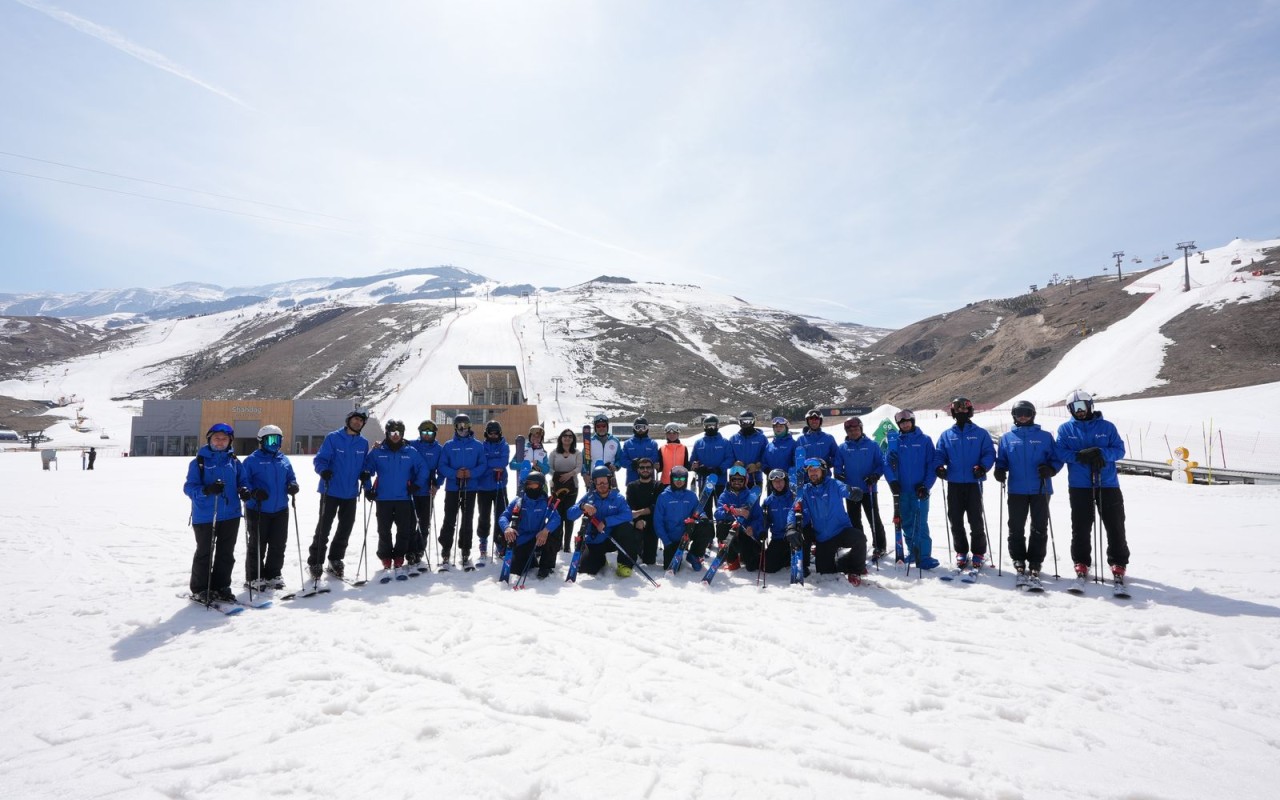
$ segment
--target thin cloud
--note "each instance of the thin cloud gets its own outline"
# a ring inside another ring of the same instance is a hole
[[[52,6],[46,5],[35,0],[16,0],[14,1],[40,12],[80,32],[93,37],[147,64],[177,76],[245,108],[250,107],[233,94],[201,80],[160,53],[132,42],[120,34],[111,29]]]
[[[477,199],[534,222],[549,229],[590,243],[595,245],[647,261],[651,260],[649,256],[628,249],[564,227],[554,222],[499,198],[495,198],[470,189],[467,194]]]

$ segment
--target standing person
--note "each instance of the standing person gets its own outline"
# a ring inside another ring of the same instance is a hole
[[[626,486],[626,498],[628,506],[632,509],[633,524],[640,535],[642,543],[640,553],[635,555],[646,565],[656,565],[658,539],[653,523],[653,513],[655,504],[664,487],[659,481],[655,480],[653,460],[646,456],[641,456],[632,463],[638,474],[637,478]]]
[[[542,472],[530,470],[523,479],[519,496],[510,502],[499,518],[498,523],[508,547],[514,547],[511,565],[511,575],[522,575],[535,547],[539,550],[536,559],[538,568],[537,577],[541,580],[549,576],[554,569],[558,547],[558,534],[552,535],[560,526],[561,518],[558,512],[550,507],[546,487],[546,477]],[[518,507],[520,511],[516,524],[512,526],[512,519]]]
[[[360,477],[365,459],[369,451],[369,442],[361,434],[369,415],[363,408],[355,408],[346,415],[343,428],[327,434],[313,461],[313,468],[319,476],[320,510],[317,524],[308,554],[308,566],[311,577],[318,580],[322,576],[328,547],[327,571],[340,579],[344,574],[344,558],[356,516]],[[336,515],[337,527],[330,545],[329,532]]]
[[[626,486],[640,478],[639,472],[634,466],[639,459],[646,458],[652,463],[657,461],[659,454],[658,444],[649,437],[649,426],[646,418],[642,416],[636,419],[633,424],[633,436],[620,446],[618,465],[626,469]]]
[[[607,554],[617,549],[613,538],[630,554],[636,554],[641,539],[632,522],[632,513],[624,497],[611,486],[613,472],[602,463],[592,469],[590,490],[578,503],[567,510],[566,519],[571,522],[584,517],[586,552],[581,559],[579,571],[588,574],[598,574],[607,564]],[[615,573],[619,578],[632,576],[633,561],[619,553]]]
[[[759,502],[759,490],[749,485],[750,480],[745,466],[736,464],[728,469],[728,486],[718,497],[714,514],[716,522],[716,535],[719,542],[723,543],[729,535],[733,522],[737,521],[742,528],[725,553],[726,569],[732,571],[741,568],[742,564],[755,565],[759,559],[761,540],[757,538],[764,530],[763,518]]]
[[[916,562],[923,571],[937,568],[940,562],[932,556],[932,544],[928,521],[929,497],[936,478],[936,453],[933,441],[915,426],[914,412],[904,408],[895,414],[894,419],[898,426],[898,437],[891,437],[885,472],[893,496],[895,524],[902,524],[904,538],[910,550],[907,563]]]
[[[816,409],[812,409],[806,413],[805,426],[797,441],[797,446],[802,449],[803,459],[818,458],[828,465],[834,464],[838,445],[833,435],[826,432],[822,429],[822,415]]]
[[[674,557],[686,532],[690,533],[690,541],[686,550],[685,559],[695,571],[701,571],[704,565],[702,556],[714,535],[712,523],[701,511],[696,493],[689,488],[689,472],[687,467],[678,465],[671,468],[669,487],[660,494],[654,507],[653,528],[658,538],[662,543],[664,570],[674,569]]]
[[[610,423],[608,417],[602,413],[596,415],[593,419],[593,434],[590,441],[591,464],[584,463],[582,468],[584,477],[589,476],[597,465],[604,465],[609,469],[611,477],[616,473],[621,446],[617,438],[609,432]]]
[[[242,464],[244,486],[238,494],[244,503],[247,551],[245,585],[256,591],[284,588],[282,571],[287,545],[289,522],[288,514],[289,498],[299,491],[296,475],[289,459],[281,450],[283,435],[279,426],[267,425],[258,430],[259,448],[249,455]]]
[[[87,451],[82,450],[81,456],[82,460],[82,471],[87,470],[87,463],[88,455]]]
[[[552,475],[552,491],[560,500],[560,509],[567,509],[577,503],[578,493],[578,475],[582,468],[582,454],[577,447],[577,435],[572,429],[566,428],[558,435],[556,447],[548,456]],[[571,544],[571,526],[564,524],[562,534],[562,547],[564,552],[569,552]]]
[[[936,476],[948,482],[947,510],[958,570],[981,569],[985,564],[988,544],[983,515],[983,485],[996,457],[991,434],[984,429],[972,423],[973,409],[971,401],[964,397],[955,397],[948,410],[955,424],[940,435],[937,442],[937,457]],[[965,523],[966,515],[972,535],[972,556],[970,556],[970,540],[966,536]]]
[[[366,456],[362,481],[366,498],[376,502],[378,542],[376,553],[384,571],[394,571],[394,578],[407,577],[404,568],[405,556],[416,543],[417,525],[413,497],[429,480],[425,462],[414,447],[406,446],[404,439],[406,427],[401,420],[388,420],[385,426],[385,439]],[[393,542],[391,531],[393,524],[397,530]]]
[[[862,530],[861,518],[864,511],[872,532],[872,560],[877,561],[885,554],[887,545],[885,529],[879,512],[877,498],[877,485],[884,472],[884,459],[879,444],[863,433],[863,421],[858,417],[852,417],[844,422],[846,438],[838,447],[833,470],[837,479],[852,487],[857,487],[863,490],[861,502],[848,502],[848,511],[851,522],[856,529]]]
[[[1107,537],[1107,562],[1110,566],[1116,586],[1123,586],[1130,554],[1126,539],[1124,503],[1115,463],[1125,455],[1124,444],[1114,424],[1104,419],[1101,412],[1095,410],[1093,396],[1082,390],[1075,390],[1067,398],[1067,408],[1072,417],[1059,427],[1056,442],[1060,456],[1067,466],[1072,525],[1071,553],[1079,587],[1088,580],[1092,546],[1091,536],[1096,506]]]
[[[97,455],[95,447],[90,446],[88,453],[88,461],[87,470],[93,471]]]
[[[231,450],[234,433],[232,427],[224,423],[216,423],[209,428],[206,435],[206,444],[189,464],[183,491],[191,500],[191,521],[196,542],[189,582],[192,599],[200,603],[221,602],[235,603],[235,597],[230,588],[235,560],[235,549],[241,518],[241,506],[237,493],[244,486],[240,463]]]
[[[794,543],[796,535],[802,537],[804,575],[810,575],[810,542],[814,543],[813,558],[817,572],[821,574],[845,573],[852,584],[860,586],[866,571],[866,539],[861,529],[852,527],[845,501],[860,502],[862,493],[860,489],[848,486],[829,475],[825,465],[819,458],[806,458],[803,464],[807,480],[796,492],[796,506],[800,508],[803,518],[803,528],[798,527],[794,506],[787,519],[788,535]]]
[[[770,472],[780,469],[792,474],[796,470],[795,453],[797,442],[790,432],[788,420],[781,416],[774,416],[771,421],[773,437],[767,444],[764,455],[763,468]]]
[[[689,450],[680,440],[681,427],[677,422],[669,422],[664,427],[665,442],[660,449],[656,465],[664,485],[671,485],[671,472],[676,467],[682,467],[686,469],[686,476],[689,463]]]
[[[482,444],[475,440],[468,414],[459,414],[454,417],[454,434],[452,439],[443,445],[439,468],[446,480],[445,487],[444,513],[439,536],[441,551],[440,571],[447,571],[451,566],[450,557],[460,509],[462,517],[458,539],[464,570],[473,570],[470,554],[472,545],[475,496],[473,480],[477,480],[485,465],[485,452]]]
[[[705,482],[707,477],[713,474],[717,476],[716,496],[725,489],[726,472],[733,463],[731,450],[728,442],[719,432],[718,416],[708,413],[703,420],[704,435],[695,442],[692,449],[690,468],[700,478],[699,487]],[[714,498],[708,498],[708,506],[704,511],[710,516],[714,503]]]
[[[775,468],[768,475],[768,492],[761,507],[768,541],[765,556],[765,568],[770,574],[790,566],[791,546],[786,537],[789,514],[793,513],[796,500],[795,492],[790,485],[788,473],[785,469]],[[766,541],[766,536],[761,536],[761,542]]]
[[[491,527],[507,504],[507,482],[508,466],[511,459],[510,445],[506,442],[500,423],[494,419],[486,423],[483,446],[484,456],[484,467],[475,475],[476,499],[478,510],[478,529],[480,560],[486,560],[488,555],[488,544]],[[504,547],[504,539],[495,537],[495,555],[500,556]]]
[[[1049,501],[1053,491],[1051,479],[1063,466],[1053,436],[1035,423],[1036,409],[1029,401],[1021,400],[1012,407],[1013,429],[1003,434],[1000,440],[993,473],[995,480],[1002,484],[1008,483],[1008,538],[1009,552],[1016,571],[1016,585],[1041,590],[1040,569],[1046,554]],[[1030,513],[1030,544],[1024,537],[1024,527]]]
[[[537,424],[531,426],[526,437],[524,460],[528,464],[522,464],[516,461],[514,457],[508,466],[517,473],[517,478],[522,484],[524,475],[527,471],[536,471],[546,476],[550,471],[549,454],[544,443],[545,431],[541,425]]]
[[[418,440],[408,443],[419,455],[424,462],[427,479],[412,496],[417,524],[417,529],[413,544],[406,556],[406,564],[409,568],[421,570],[424,556],[429,545],[429,538],[433,513],[434,499],[443,481],[439,468],[439,463],[443,453],[443,447],[437,440],[438,428],[432,420],[423,420],[418,427]]]
[[[742,463],[748,472],[748,484],[752,487],[759,487],[763,485],[764,474],[762,470],[765,451],[769,442],[763,433],[755,428],[755,413],[745,409],[738,417],[739,429],[729,440],[733,461]]]

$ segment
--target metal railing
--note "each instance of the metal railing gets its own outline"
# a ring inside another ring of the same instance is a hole
[[[1201,467],[1197,466],[1190,469],[1194,483],[1201,484],[1280,484],[1280,473],[1235,470]],[[1117,462],[1118,471],[1125,474],[1142,475],[1167,479],[1172,479],[1173,469],[1168,463],[1127,459],[1122,459]]]

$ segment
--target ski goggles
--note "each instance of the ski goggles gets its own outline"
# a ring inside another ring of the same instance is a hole
[[[825,469],[825,464],[821,459],[815,458],[808,458],[803,463],[803,467],[807,470],[816,468],[819,469]]]
[[[269,434],[263,437],[263,444],[268,448],[280,448],[282,441],[282,435],[278,434]]]
[[[1023,409],[1017,409],[1012,412],[1012,416],[1016,418],[1031,418],[1035,416],[1034,413],[1029,410]]]
[[[434,437],[438,431],[428,428],[421,428],[418,432],[420,437]]]
[[[1069,411],[1073,414],[1083,411],[1087,412],[1089,409],[1089,404],[1083,400],[1077,400],[1070,403],[1068,406]]]

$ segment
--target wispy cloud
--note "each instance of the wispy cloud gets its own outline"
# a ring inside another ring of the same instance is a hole
[[[14,1],[40,12],[80,32],[93,37],[149,65],[177,76],[243,107],[250,107],[233,94],[200,79],[162,54],[158,52],[134,43],[116,31],[60,9],[34,0],[16,0]]]

